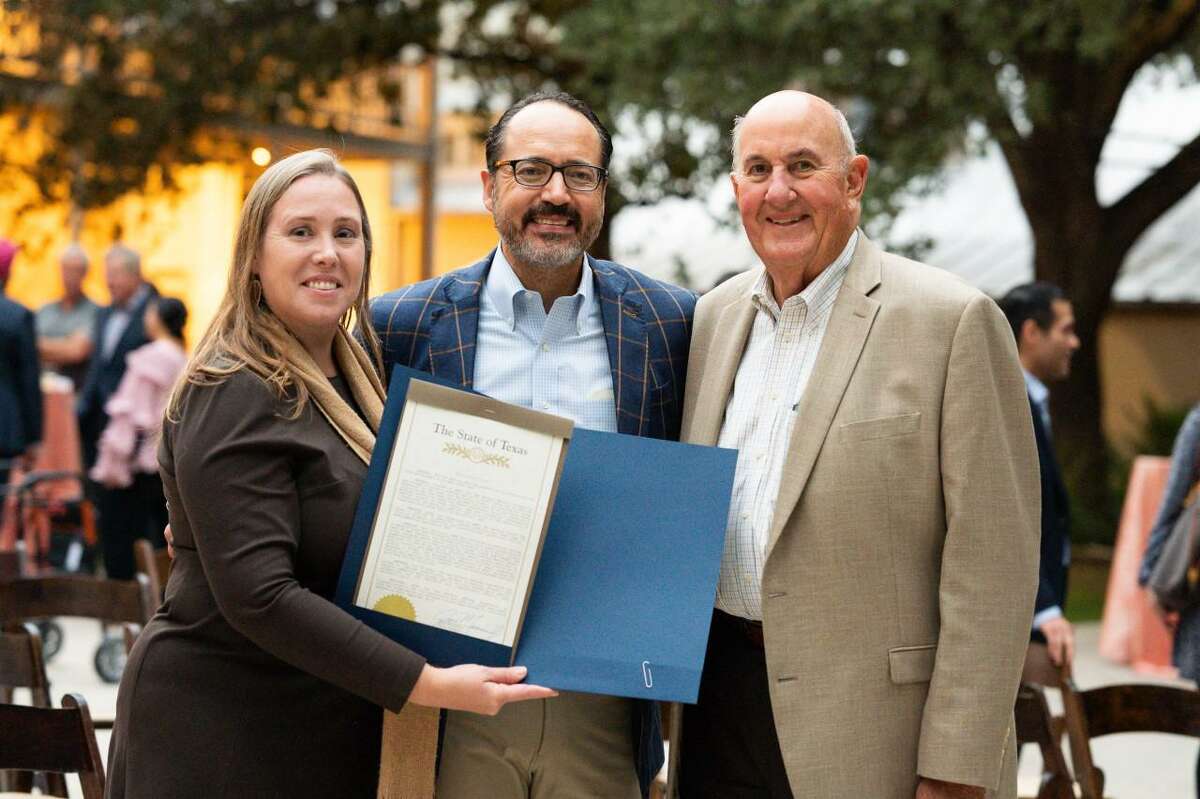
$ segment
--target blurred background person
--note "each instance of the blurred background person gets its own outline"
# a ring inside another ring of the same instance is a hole
[[[1048,384],[1065,380],[1069,375],[1072,356],[1080,348],[1072,305],[1059,287],[1042,280],[1013,287],[999,302],[1015,336],[1030,403],[1041,476],[1041,534],[1039,580],[1029,648],[1022,681],[1057,685],[1055,666],[1073,663],[1075,644],[1074,629],[1064,616],[1070,558],[1070,525],[1069,498],[1053,443]]]
[[[98,441],[108,423],[106,407],[125,374],[128,355],[148,342],[144,327],[145,310],[150,300],[158,292],[142,278],[140,257],[137,251],[117,242],[105,254],[105,277],[110,296],[110,304],[100,309],[96,315],[92,335],[92,355],[82,387],[77,390],[76,404],[83,472],[88,473],[96,461]],[[101,549],[106,555],[121,549],[119,543],[130,539],[132,533],[117,527],[139,512],[133,505],[140,501],[131,489],[109,488],[94,482],[87,482],[87,494],[96,507]],[[106,575],[114,579],[129,579],[133,576],[132,563],[118,557],[110,563],[106,556],[105,567],[114,566],[117,571]],[[115,538],[118,545],[108,546],[106,538]]]
[[[138,638],[121,682],[109,759],[108,797],[375,797],[379,777],[382,706],[398,712],[406,703],[496,713],[505,702],[553,696],[550,690],[518,683],[525,669],[466,666],[441,669],[358,621],[331,602],[383,407],[378,345],[367,308],[372,236],[360,194],[352,178],[327,151],[307,151],[279,161],[258,178],[244,202],[226,294],[169,404],[158,455],[167,495],[176,554],[163,605]],[[429,714],[426,744],[437,741],[437,715]],[[351,318],[369,353],[342,326]],[[415,777],[432,788],[433,762]]]
[[[167,522],[167,513],[156,455],[162,418],[170,392],[187,362],[183,333],[187,318],[186,306],[176,298],[158,296],[150,299],[143,317],[144,329],[151,342],[129,353],[126,370],[117,389],[104,408],[109,420],[99,442],[97,460],[89,476],[113,495],[122,494],[118,501],[110,496],[102,522],[102,544],[107,575],[119,579],[129,579],[134,572],[133,543],[135,538],[149,538],[157,549],[165,545],[162,532]]]
[[[33,314],[25,307],[3,296],[18,246],[7,238],[0,238],[0,487],[7,486],[11,462],[25,460],[24,466],[31,467],[42,437],[42,401],[35,343]]]
[[[143,280],[141,273],[141,260],[138,252],[117,242],[105,254],[105,277],[110,296],[110,304],[100,309],[96,315],[92,336],[93,354],[82,386],[78,392],[76,409],[79,424],[84,467],[89,470],[95,461],[98,439],[108,423],[104,408],[124,376],[127,354],[148,342],[143,325],[143,318],[148,300],[157,293],[153,286]]]
[[[89,261],[85,251],[77,244],[72,244],[60,256],[62,295],[60,299],[43,305],[36,314],[37,348],[44,367],[71,379],[76,392],[82,387],[93,348],[93,334],[97,315],[100,309],[83,291],[83,282],[89,268]]]
[[[1144,587],[1158,563],[1176,522],[1196,491],[1200,491],[1200,403],[1196,403],[1186,417],[1173,446],[1169,474],[1162,502],[1151,530],[1139,574],[1139,583]],[[1182,677],[1200,683],[1200,604],[1183,609],[1177,616],[1163,608],[1151,590],[1150,601],[1174,632],[1173,661]],[[1197,762],[1197,796],[1200,796],[1200,758]]]

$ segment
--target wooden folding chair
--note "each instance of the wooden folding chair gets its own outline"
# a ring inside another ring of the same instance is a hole
[[[0,705],[0,769],[9,769],[78,774],[84,799],[104,799],[104,774],[92,723],[85,699],[77,694],[69,694],[63,697],[62,709],[43,708],[6,704]]]
[[[172,561],[166,549],[156,549],[148,540],[139,538],[134,541],[134,552],[137,571],[147,576],[152,592],[158,603],[162,601],[170,571]]]
[[[51,708],[50,687],[43,658],[40,635],[36,626],[27,622],[7,625],[0,632],[0,703],[13,703],[15,689],[29,690],[31,707]],[[0,772],[0,792],[31,792],[34,784],[34,773],[27,771]],[[48,795],[64,797],[68,795],[65,780],[61,774],[49,772],[44,775],[43,788]]]
[[[1082,691],[1068,677],[1062,688],[1068,735],[1075,774],[1084,799],[1103,799],[1104,774],[1093,762],[1090,744],[1092,739],[1112,734],[1132,732],[1159,732],[1200,738],[1200,691],[1155,684],[1118,684]]]
[[[1019,689],[1014,710],[1017,741],[1019,746],[1034,744],[1039,747],[1043,761],[1043,770],[1037,799],[1074,799],[1073,780],[1061,748],[1061,732],[1057,731],[1042,686],[1035,684],[1022,684]]]
[[[63,616],[93,618],[105,623],[120,624],[123,633],[125,652],[130,650],[139,631],[151,618],[158,604],[152,594],[147,578],[140,574],[130,581],[119,581],[79,575],[57,575],[23,578],[10,581],[0,581],[0,625]],[[95,727],[103,729],[111,728],[112,720],[95,720]]]

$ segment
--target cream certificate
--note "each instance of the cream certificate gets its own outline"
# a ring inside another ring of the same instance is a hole
[[[355,605],[510,647],[515,645],[552,506],[560,468],[572,427],[571,421],[415,379],[409,387],[355,595]]]

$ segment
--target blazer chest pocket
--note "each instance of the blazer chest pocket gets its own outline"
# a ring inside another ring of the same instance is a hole
[[[921,412],[914,412],[893,416],[883,417],[846,423],[839,426],[839,436],[844,441],[865,441],[899,436],[917,432],[920,428]]]
[[[919,646],[911,646],[892,648],[888,652],[890,677],[894,684],[905,684],[927,682],[931,680],[935,662],[937,649],[936,644]]]

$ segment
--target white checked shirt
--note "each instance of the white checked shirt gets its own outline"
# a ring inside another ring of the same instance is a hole
[[[615,398],[600,303],[594,292],[592,268],[585,254],[580,284],[575,294],[557,299],[547,315],[540,293],[525,288],[505,257],[502,247],[498,246],[481,295],[473,384],[477,391],[503,401],[571,418],[579,427],[617,433]]]
[[[785,300],[782,308],[775,302],[769,277],[764,269],[752,292],[757,311],[726,410],[718,445],[739,450],[716,601],[716,607],[731,615],[762,620],[761,588],[763,565],[783,468],[788,452],[792,429],[836,300],[860,236],[856,230],[839,256],[801,292]]]

